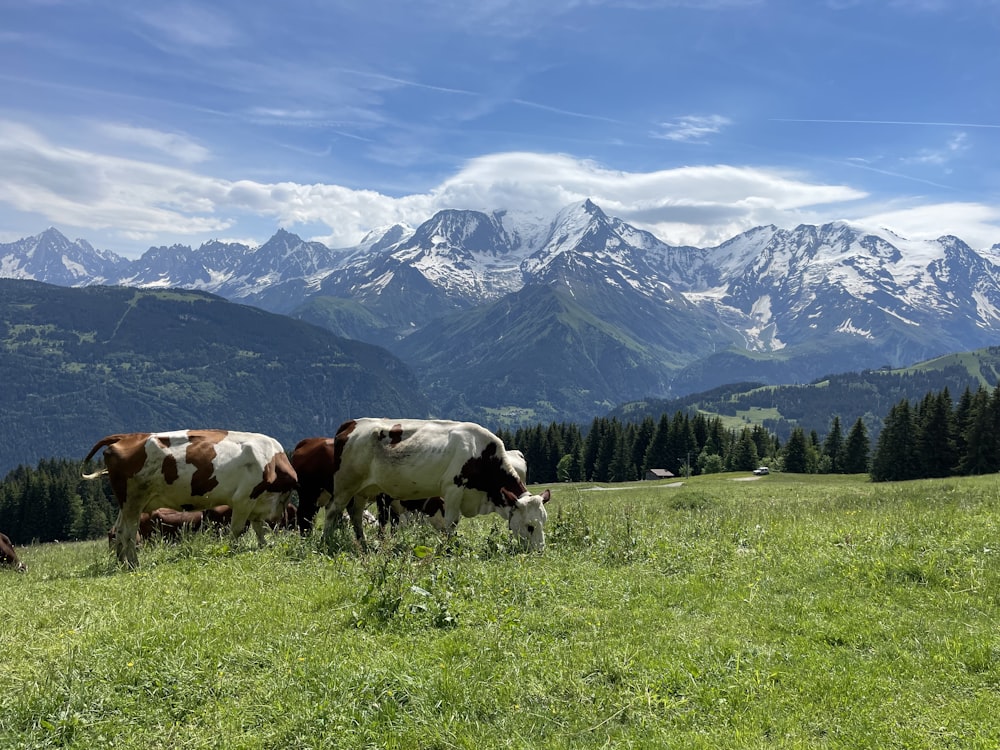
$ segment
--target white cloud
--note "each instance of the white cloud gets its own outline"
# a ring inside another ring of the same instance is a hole
[[[952,202],[950,203],[926,204],[907,206],[885,206],[866,215],[856,217],[851,221],[871,227],[885,227],[909,239],[935,239],[948,234],[957,236],[975,249],[984,249],[1000,242],[1000,208],[984,204]]]
[[[642,173],[632,173],[607,169],[594,163],[562,155],[527,153],[505,153],[476,158],[434,191],[434,208],[453,207],[487,209],[502,207],[550,216],[569,203],[590,197],[608,213],[653,232],[672,244],[714,244],[759,224],[774,223],[781,225],[802,220],[804,209],[858,200],[867,194],[847,186],[817,184],[774,170],[723,165],[679,168]]]
[[[707,136],[719,133],[725,127],[731,124],[731,119],[720,115],[713,115],[703,116],[692,115],[682,117],[670,122],[660,123],[660,131],[653,133],[651,137],[675,141],[703,143]]]
[[[372,228],[400,222],[416,226],[444,207],[489,210],[502,208],[548,218],[568,204],[590,197],[609,214],[651,231],[669,244],[715,245],[757,225],[772,223],[782,227],[844,219],[884,226],[912,239],[953,233],[978,248],[1000,241],[1000,208],[974,203],[872,205],[868,194],[849,185],[825,184],[807,176],[774,169],[726,165],[695,166],[644,172],[619,171],[567,155],[518,152],[492,154],[473,159],[451,176],[427,191],[398,197],[333,184],[231,180],[200,174],[195,171],[57,145],[32,128],[0,119],[0,203],[34,218],[40,217],[67,232],[107,231],[108,235],[156,243],[166,238],[198,244],[214,236],[257,236],[264,242],[278,226],[319,235],[329,246],[351,246]]]

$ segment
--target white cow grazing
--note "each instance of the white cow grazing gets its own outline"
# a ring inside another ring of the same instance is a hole
[[[333,497],[327,506],[324,534],[328,534],[344,510],[349,508],[358,540],[365,540],[359,513],[366,502],[350,503],[355,496],[369,501],[382,492],[401,502],[439,496],[443,499],[445,527],[453,530],[460,518],[495,512],[506,519],[512,532],[536,550],[544,549],[544,525],[548,517],[544,505],[550,498],[549,490],[534,496],[528,491],[501,440],[487,429],[474,423],[432,420],[362,418],[342,424],[334,439]]]
[[[102,447],[105,469],[83,477],[91,480],[107,474],[119,505],[115,542],[118,559],[134,568],[138,563],[135,539],[141,513],[159,508],[180,510],[205,509],[224,504],[232,507],[231,529],[234,537],[241,535],[249,522],[255,530],[260,546],[264,544],[264,522],[276,522],[282,518],[290,495],[297,485],[297,476],[278,440],[262,434],[219,430],[181,430],[173,432],[116,434],[97,441],[84,460],[88,462]]]

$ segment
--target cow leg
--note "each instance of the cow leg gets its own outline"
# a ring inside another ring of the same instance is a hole
[[[126,563],[128,567],[134,569],[138,567],[138,560],[136,538],[138,530],[138,517],[134,518],[120,511],[116,525],[115,548],[119,562]]]
[[[339,528],[343,523],[343,513],[353,499],[351,495],[347,495],[340,497],[338,492],[334,496],[326,506],[326,513],[324,519],[323,540],[328,541],[335,528]]]
[[[230,532],[234,546],[247,529],[250,510],[249,508],[234,507],[232,515]],[[260,536],[260,532],[258,532],[258,537]],[[258,520],[253,523],[258,523]],[[255,531],[257,530],[255,525]]]
[[[456,486],[447,487],[443,495],[444,503],[444,528],[449,536],[454,533],[462,514],[462,503],[464,492],[463,488]]]
[[[266,529],[264,522],[259,519],[251,521],[251,525],[256,535],[259,548],[264,548],[266,545],[266,541],[265,537]]]
[[[349,514],[356,537],[363,547],[366,545],[363,525],[364,517],[364,512],[367,504],[361,498],[353,498],[348,508]]]

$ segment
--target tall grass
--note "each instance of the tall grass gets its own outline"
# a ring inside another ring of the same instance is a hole
[[[0,745],[13,748],[387,748],[786,747],[991,748],[1000,745],[1000,720],[994,711],[1000,689],[998,477],[873,485],[859,478],[772,476],[751,483],[720,475],[693,479],[680,488],[651,483],[610,486],[568,485],[554,488],[544,554],[524,554],[497,517],[464,520],[456,537],[445,541],[427,527],[410,527],[359,552],[346,532],[325,549],[317,539],[278,534],[262,552],[248,538],[235,546],[203,535],[141,550],[139,571],[120,571],[101,542],[23,548],[28,574],[0,574],[4,686],[0,693]]]

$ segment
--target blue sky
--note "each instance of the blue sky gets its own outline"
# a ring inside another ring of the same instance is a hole
[[[502,0],[403,2],[336,0],[142,2],[0,0],[0,242],[33,235],[49,226],[130,257],[153,245],[180,243],[196,246],[212,237],[261,244],[280,227],[334,246],[351,246],[370,229],[401,221],[415,226],[441,208],[510,209],[547,217],[583,197],[672,244],[714,245],[754,226],[771,223],[784,227],[842,219],[887,228],[913,239],[953,234],[982,249],[1000,240],[1000,0]]]

